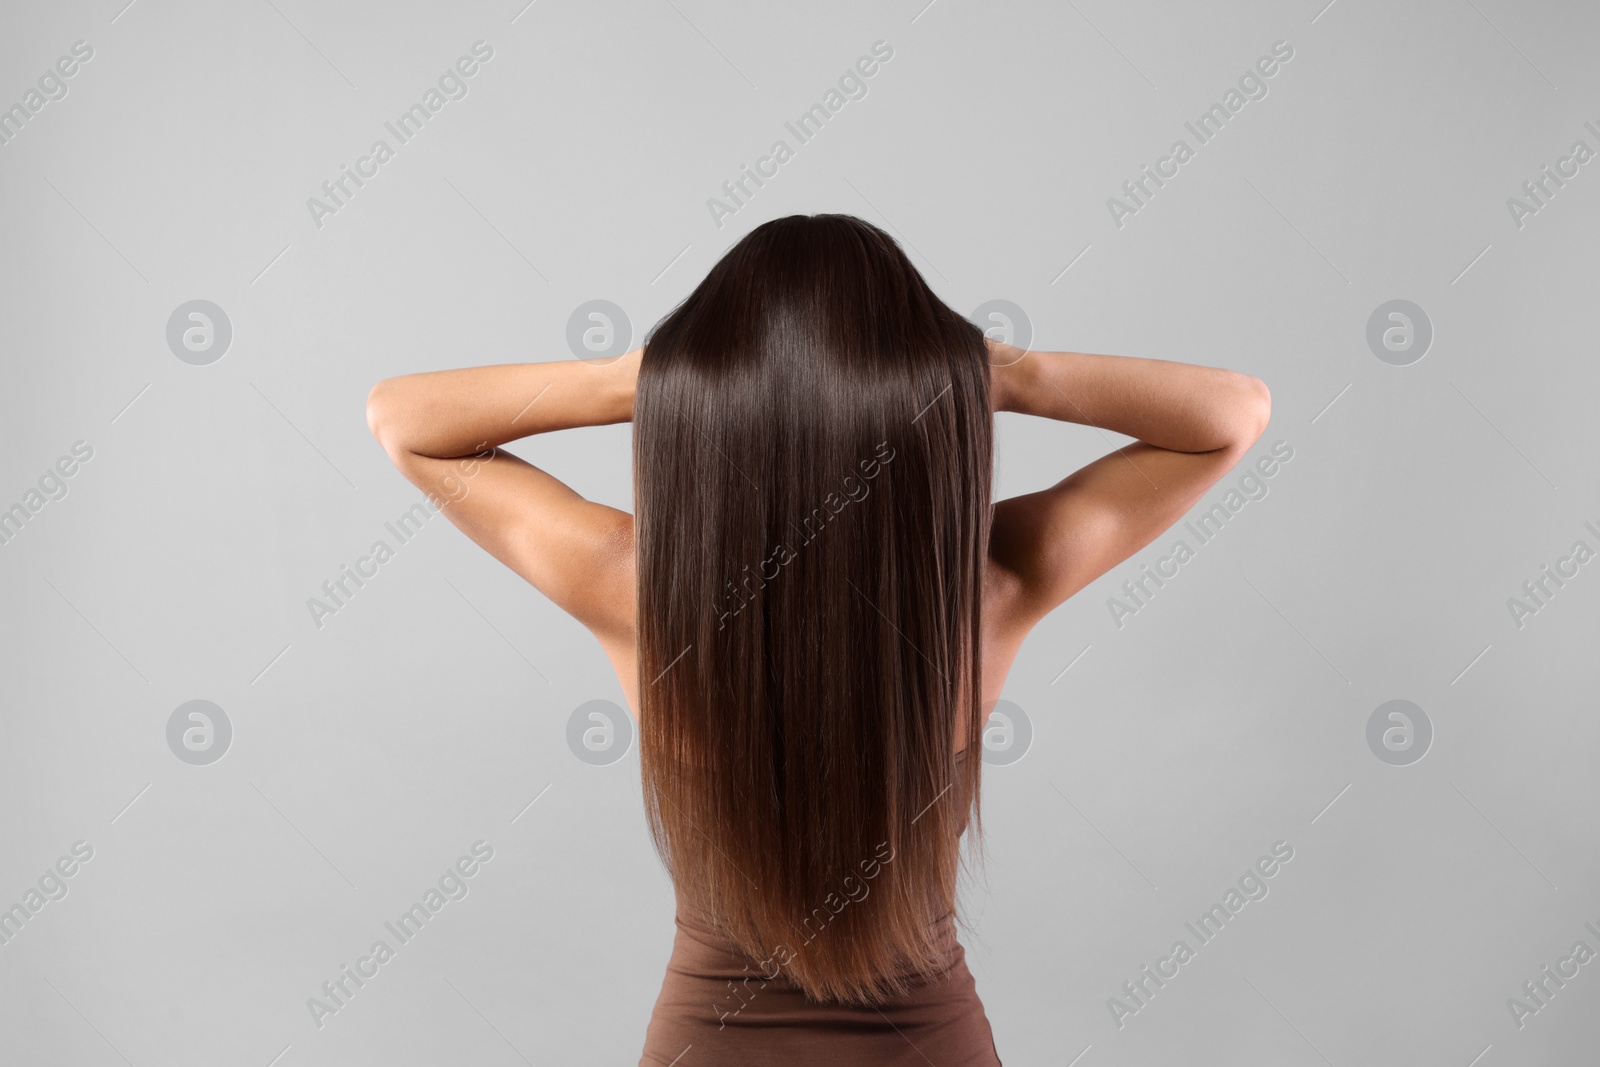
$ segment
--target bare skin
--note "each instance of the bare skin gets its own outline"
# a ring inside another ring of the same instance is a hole
[[[1256,443],[1270,417],[1270,393],[1262,380],[1230,370],[1133,357],[1027,351],[990,341],[993,409],[1101,427],[1136,439],[1042,490],[996,502],[984,592],[983,703],[995,702],[1027,633],[1049,612],[1172,526]],[[592,631],[615,668],[633,716],[638,716],[633,515],[585,499],[554,477],[497,446],[535,433],[631,421],[641,349],[601,366],[582,361],[488,366],[399,376],[377,383],[367,401],[368,426],[404,477],[440,501],[451,523]]]

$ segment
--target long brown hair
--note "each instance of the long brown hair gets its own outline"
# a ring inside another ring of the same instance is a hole
[[[681,893],[772,977],[779,968],[813,999],[867,1004],[902,991],[942,963],[936,923],[955,909],[962,823],[978,828],[982,586],[989,537],[992,445],[988,366],[982,332],[939,300],[888,233],[846,214],[776,218],[739,240],[648,338],[639,371],[634,416],[641,770],[651,836]]]

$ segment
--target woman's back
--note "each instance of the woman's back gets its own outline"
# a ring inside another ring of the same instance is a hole
[[[767,960],[752,960],[715,931],[715,923],[678,893],[675,940],[639,1062],[642,1067],[699,1067],[825,1064],[829,1067],[939,1063],[940,1067],[992,1067],[999,1064],[989,1024],[956,934],[954,912],[947,912],[934,924],[945,962],[937,975],[919,980],[909,992],[868,1007],[809,1002],[797,985],[782,976],[782,952],[828,936],[832,917],[866,900],[883,865],[894,863],[892,853],[879,852],[864,858],[858,877],[842,879],[839,891],[824,898],[807,916],[796,916],[792,945],[775,945]],[[936,803],[955,803],[965,812],[965,799],[952,790]],[[970,748],[957,755],[958,763],[969,758]]]

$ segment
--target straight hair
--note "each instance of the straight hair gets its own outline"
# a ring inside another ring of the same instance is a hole
[[[902,993],[946,964],[937,924],[955,911],[963,826],[980,834],[982,596],[990,530],[993,446],[987,354],[981,330],[939,300],[891,236],[852,215],[826,214],[769,220],[738,241],[646,340],[637,382],[634,432],[641,776],[651,839],[683,897],[751,959],[779,967],[813,1001],[871,1004]]]

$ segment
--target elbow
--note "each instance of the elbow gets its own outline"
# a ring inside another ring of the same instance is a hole
[[[395,397],[397,378],[387,378],[374,385],[369,392],[366,404],[366,419],[369,430],[377,441],[384,447],[386,452],[392,452],[392,441],[394,434],[394,421]]]
[[[1259,378],[1251,378],[1251,387],[1255,398],[1255,412],[1257,421],[1255,434],[1257,438],[1264,433],[1270,421],[1272,402],[1270,391],[1265,381]]]
[[[1265,431],[1270,421],[1271,411],[1271,396],[1269,388],[1261,378],[1240,374],[1238,380],[1241,394],[1235,408],[1238,424],[1237,434],[1240,448],[1247,448],[1258,440]]]

